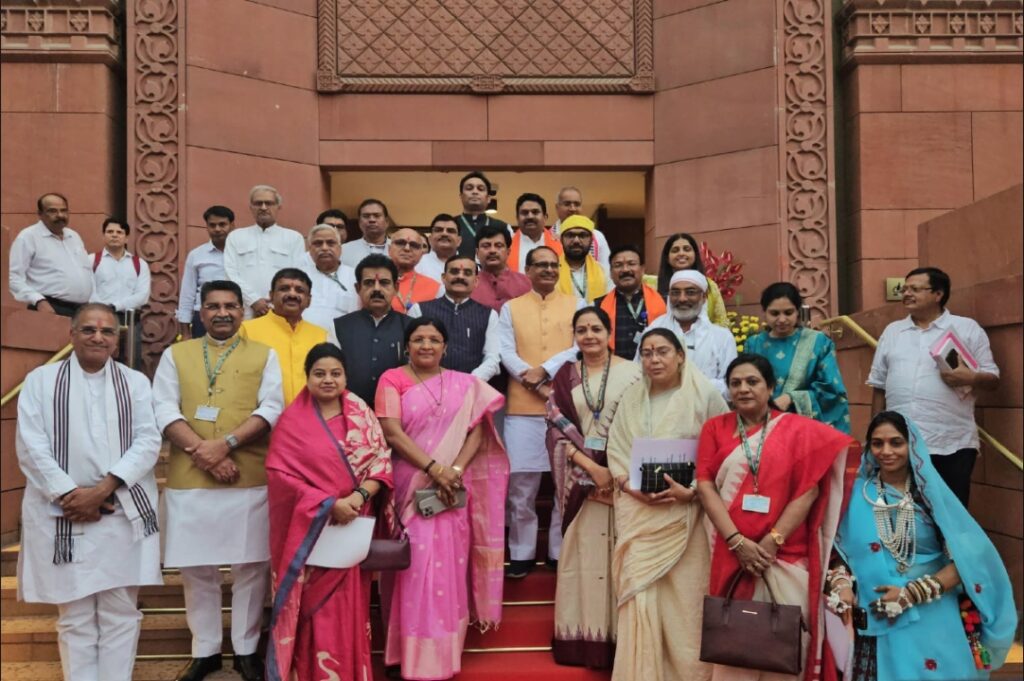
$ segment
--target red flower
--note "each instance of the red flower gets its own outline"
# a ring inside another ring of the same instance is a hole
[[[927,658],[924,662],[925,668],[929,670],[933,670],[937,669],[937,661],[931,658]]]
[[[976,593],[981,593],[982,591],[982,587],[981,585],[976,583],[974,586],[974,589]]]
[[[872,542],[870,545],[872,552],[878,552],[882,549],[880,544],[876,542]]]

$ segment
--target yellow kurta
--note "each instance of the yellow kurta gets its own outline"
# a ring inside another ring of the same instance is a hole
[[[271,311],[262,317],[243,322],[240,332],[242,336],[264,344],[274,349],[277,354],[281,366],[283,392],[285,405],[290,404],[306,384],[304,365],[306,355],[316,345],[327,341],[327,331],[321,327],[301,319],[293,329],[286,319]]]

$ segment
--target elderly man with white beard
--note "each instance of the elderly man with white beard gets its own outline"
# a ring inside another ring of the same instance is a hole
[[[726,370],[729,364],[737,355],[735,339],[729,330],[710,322],[706,310],[708,282],[706,276],[695,270],[680,270],[671,277],[669,292],[669,313],[659,317],[648,328],[665,328],[673,331],[686,349],[687,360],[696,366],[728,400],[728,394],[725,379]]]

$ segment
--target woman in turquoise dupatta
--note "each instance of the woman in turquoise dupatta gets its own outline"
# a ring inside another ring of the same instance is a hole
[[[869,426],[865,451],[835,543],[835,559],[826,584],[828,607],[847,622],[859,620],[852,655],[852,672],[846,676],[857,681],[910,681],[930,679],[984,680],[1003,663],[1013,640],[1017,620],[1012,589],[1005,567],[990,539],[937,474],[919,430],[899,413],[890,411],[877,414]],[[960,610],[969,612],[965,621]]]
[[[787,282],[778,282],[767,287],[762,294],[761,303],[769,329],[747,339],[743,351],[764,356],[771,364],[776,376],[773,399],[781,410],[794,412],[827,424],[847,434],[851,431],[847,392],[838,366],[833,342],[823,333],[799,325],[799,312],[803,303],[802,298],[794,285]]]

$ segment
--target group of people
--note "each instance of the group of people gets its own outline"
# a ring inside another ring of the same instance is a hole
[[[1003,660],[1017,623],[1009,581],[995,549],[965,508],[978,443],[972,414],[976,390],[993,389],[1000,379],[983,329],[945,310],[952,284],[942,271],[925,267],[909,273],[903,299],[910,316],[885,329],[868,381],[877,394],[863,458],[853,439],[846,393],[831,339],[801,323],[802,298],[792,283],[772,283],[761,296],[766,326],[738,355],[719,290],[703,271],[697,241],[682,232],[666,239],[654,282],[645,283],[643,249],[609,243],[585,215],[578,188],[560,191],[552,228],[543,196],[520,195],[515,229],[485,213],[491,182],[474,171],[459,181],[462,214],[435,216],[427,233],[392,226],[385,203],[367,198],[358,209],[361,238],[349,242],[347,217],[337,209],[323,213],[305,237],[276,223],[282,196],[266,184],[249,192],[254,226],[235,229],[232,210],[214,205],[203,214],[211,240],[187,256],[178,316],[182,338],[164,351],[152,382],[116,361],[119,307],[72,298],[52,271],[80,260],[62,196],[40,197],[40,222],[18,235],[20,299],[38,309],[71,315],[71,357],[30,372],[19,400],[17,450],[26,478],[18,596],[59,606],[58,635],[66,680],[130,680],[142,615],[136,606],[138,587],[161,583],[160,564],[181,569],[192,651],[178,681],[199,681],[222,666],[221,566],[230,566],[233,666],[246,679],[371,678],[369,607],[372,577],[378,575],[388,675],[409,679],[446,679],[458,674],[468,626],[487,631],[501,624],[503,580],[528,576],[541,562],[558,572],[552,652],[557,663],[612,669],[613,679],[779,679],[791,677],[701,661],[702,601],[707,594],[799,605],[803,614],[802,677],[872,679],[983,678]],[[307,563],[324,528],[373,517],[377,540],[409,544],[410,565],[402,570],[323,567]],[[664,474],[660,492],[631,485],[641,449],[653,442],[696,452],[692,484]],[[978,365],[938,369],[927,348],[952,328]],[[545,555],[538,562],[538,491],[548,471],[556,484]],[[163,438],[171,444],[160,510],[153,471]],[[266,659],[257,652],[267,596],[273,603]]]

